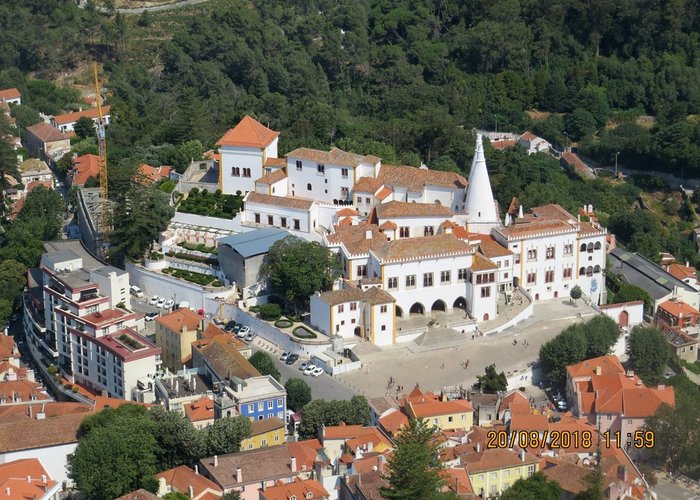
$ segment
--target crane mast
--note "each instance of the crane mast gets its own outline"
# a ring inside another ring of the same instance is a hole
[[[93,72],[98,113],[98,121],[96,125],[99,159],[98,158],[99,172],[100,196],[100,211],[98,219],[97,230],[101,238],[101,243],[98,248],[98,252],[102,258],[107,259],[107,238],[110,227],[110,210],[108,196],[107,155],[104,118],[103,116],[99,81],[96,63],[93,63]]]

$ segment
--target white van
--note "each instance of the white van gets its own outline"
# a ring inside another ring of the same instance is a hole
[[[187,301],[182,301],[177,305],[177,309],[185,309],[189,308],[189,302]]]
[[[135,285],[131,285],[130,288],[130,292],[132,296],[139,297],[139,298],[144,296],[143,292],[139,287]]]

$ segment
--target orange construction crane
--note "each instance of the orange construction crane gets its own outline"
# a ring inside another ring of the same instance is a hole
[[[105,125],[102,110],[102,106],[100,88],[96,63],[93,63],[93,72],[98,112],[98,121],[96,125],[97,133],[99,158],[98,162],[99,168],[100,198],[100,213],[98,219],[97,230],[101,239],[101,243],[98,248],[99,256],[104,259],[108,259],[107,244],[107,239],[110,228],[110,209],[108,197],[107,155],[105,132]]]

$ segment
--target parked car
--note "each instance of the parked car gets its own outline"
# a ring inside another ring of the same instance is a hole
[[[299,355],[295,354],[290,354],[287,358],[285,362],[286,364],[291,366],[292,365],[299,359]]]
[[[279,357],[280,361],[286,361],[290,354],[287,352],[283,352],[280,358]]]
[[[299,370],[303,372],[307,367],[310,363],[309,361],[303,361],[299,367]]]
[[[144,293],[143,292],[139,287],[135,285],[131,285],[130,288],[130,294],[136,297],[143,297]]]
[[[167,300],[163,297],[162,297],[158,299],[155,305],[159,308],[163,308],[164,305],[166,301]]]
[[[304,375],[311,375],[311,374],[316,368],[316,366],[310,363],[308,363],[303,372]]]
[[[158,295],[153,295],[155,296],[152,296],[149,302],[150,305],[156,305],[160,298]]]
[[[234,331],[237,338],[244,339],[251,331],[249,327],[247,326],[240,326],[240,329],[236,330],[235,328]]]
[[[256,333],[250,332],[245,336],[244,340],[247,342],[251,342],[254,338]]]
[[[174,300],[170,299],[170,300],[165,301],[162,307],[163,309],[167,310],[171,309],[174,305]]]
[[[188,301],[182,301],[177,305],[177,309],[188,309],[190,306]]]
[[[320,367],[315,367],[311,374],[313,377],[317,377],[324,373],[324,369]]]
[[[159,315],[159,313],[157,312],[150,312],[145,315],[145,321],[152,321],[156,319]]]

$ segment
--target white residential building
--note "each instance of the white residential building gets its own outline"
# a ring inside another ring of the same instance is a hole
[[[21,93],[15,88],[4,89],[0,90],[0,103],[3,103],[17,105],[21,105]]]
[[[96,126],[99,119],[98,109],[96,107],[51,117],[51,125],[64,133],[74,132],[75,125],[80,118],[85,117],[91,119]],[[103,106],[102,109],[104,124],[108,126],[111,120],[110,110],[110,106]]]
[[[396,201],[391,201],[374,206],[370,214],[369,219],[370,224],[376,224],[389,239],[394,239],[436,235],[441,231],[443,223],[456,221],[464,223],[464,216],[458,217],[447,207],[439,204],[431,203],[412,203]]]
[[[242,195],[255,190],[255,180],[260,178],[264,175],[263,167],[270,158],[277,158],[278,132],[273,131],[261,124],[247,114],[234,128],[225,133],[217,143],[221,157],[219,172],[219,186],[224,194],[236,194],[239,190]]]
[[[125,399],[150,399],[145,393],[152,392],[152,387],[141,381],[156,373],[160,366],[160,349],[135,331],[143,327],[143,316],[130,310],[128,273],[109,266],[103,266],[83,250],[80,255],[73,250],[81,251],[75,244],[72,249],[56,250],[43,254],[40,267],[43,275],[43,323],[49,335],[44,333],[43,338],[34,339],[37,330],[33,328],[24,329],[31,346],[44,345],[48,340],[56,343],[48,347],[50,352],[58,352],[57,363],[63,375],[71,381],[91,388],[99,392],[103,391],[110,396]],[[32,314],[34,309],[25,308],[25,312]]]
[[[513,261],[514,286],[520,286],[530,293],[534,300],[550,299],[569,296],[571,288],[578,285],[584,294],[596,303],[600,302],[604,290],[605,244],[607,230],[596,223],[582,222],[558,205],[547,205],[533,208],[526,217],[516,219],[515,223],[502,228],[494,228],[493,235],[496,241],[505,246],[514,254]]]
[[[263,194],[253,190],[244,197],[244,210],[241,216],[244,222],[293,230],[308,233],[323,227],[330,228],[336,213],[337,207],[304,198]]]
[[[525,148],[527,151],[528,155],[535,154],[541,152],[549,152],[551,145],[548,141],[528,131],[521,135],[518,139],[518,144]]]

